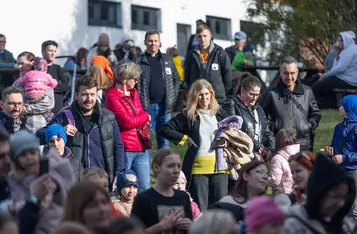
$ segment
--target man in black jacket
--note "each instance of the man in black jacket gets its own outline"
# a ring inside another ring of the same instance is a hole
[[[321,113],[315,99],[313,92],[309,87],[302,84],[300,80],[297,79],[298,75],[298,68],[295,58],[288,56],[281,62],[280,69],[280,73],[281,79],[278,84],[273,86],[266,90],[259,100],[259,102],[266,114],[271,120],[271,127],[275,136],[280,129],[290,129],[296,133],[297,143],[300,143],[300,150],[313,150],[313,145],[314,131],[317,127],[321,118]]]
[[[231,95],[232,83],[232,68],[230,60],[223,48],[217,45],[212,42],[212,35],[209,26],[205,24],[202,24],[197,27],[196,34],[196,38],[199,44],[189,54],[186,58],[185,65],[185,81],[188,87],[188,88],[198,79],[205,79],[211,83],[215,92],[215,96],[218,103],[222,105],[226,98]]]
[[[22,115],[23,110],[24,106],[24,102],[22,92],[17,88],[10,86],[3,90],[2,95],[1,106],[2,110],[0,113],[0,128],[4,128],[10,135],[18,131],[23,129],[27,129],[26,126],[26,117]]]
[[[170,145],[167,140],[160,136],[159,131],[160,127],[170,119],[178,94],[180,83],[179,76],[171,57],[163,53],[159,49],[161,45],[159,32],[155,31],[148,31],[145,36],[145,44],[147,48],[145,53],[143,55],[136,57],[136,63],[142,68],[142,73],[137,85],[143,110],[150,113],[152,130],[156,129],[157,144],[158,142],[158,149],[165,147],[169,149]]]
[[[61,66],[53,63],[56,57],[56,56],[58,45],[55,41],[48,40],[48,41],[43,42],[41,47],[42,51],[43,58],[46,59],[46,60],[48,64],[48,68],[47,73],[51,75],[52,77],[58,81],[58,84],[54,90],[55,105],[52,111],[55,113],[59,112],[63,107],[64,105],[64,98],[69,88],[69,79],[68,79],[66,74]]]

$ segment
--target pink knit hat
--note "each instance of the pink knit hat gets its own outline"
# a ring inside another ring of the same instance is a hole
[[[248,231],[252,231],[260,227],[265,224],[269,223],[274,222],[284,221],[285,217],[283,213],[277,204],[269,197],[264,195],[262,196],[258,196],[253,198],[248,206],[245,210],[245,215],[244,222],[246,223]]]
[[[186,184],[187,182],[186,177],[183,171],[180,171],[180,173],[179,178],[183,178]]]

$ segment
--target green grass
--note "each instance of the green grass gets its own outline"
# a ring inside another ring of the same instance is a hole
[[[320,149],[327,145],[330,145],[332,138],[334,128],[336,124],[342,120],[342,119],[339,115],[338,110],[328,109],[330,110],[322,110],[322,118],[319,124],[319,126],[316,130],[315,135],[315,144],[314,149],[315,153],[319,152]],[[187,145],[186,145],[182,147],[171,144],[171,148],[180,153],[181,157],[182,158],[183,158],[185,154],[187,149]],[[156,136],[154,136],[153,141],[153,148],[152,152],[153,154],[156,150],[157,146],[156,141]]]
[[[315,153],[319,152],[319,150],[325,146],[330,145],[332,139],[334,128],[336,124],[342,121],[342,117],[339,115],[338,110],[331,109],[329,110],[322,110],[322,118],[319,124],[319,126],[316,130],[315,134],[315,138],[314,149]]]

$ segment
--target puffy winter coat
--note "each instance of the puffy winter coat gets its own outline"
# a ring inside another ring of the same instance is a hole
[[[119,126],[120,130],[121,137],[124,145],[124,152],[136,152],[143,151],[143,147],[137,128],[141,126],[149,120],[149,114],[143,110],[140,100],[139,94],[137,90],[135,89],[130,90],[130,96],[127,96],[112,85],[105,93],[105,105],[108,110],[112,111],[115,115],[116,120]]]
[[[288,160],[289,160],[290,156],[295,154],[299,152],[300,150],[300,146],[299,144],[295,144],[293,145],[289,145],[278,151],[273,157],[270,163],[270,172],[268,180],[268,184],[273,188],[273,191],[277,189],[279,186],[283,190],[285,194],[289,194],[293,192],[293,180],[291,171]]]

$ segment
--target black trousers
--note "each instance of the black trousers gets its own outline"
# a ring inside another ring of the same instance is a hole
[[[192,180],[190,188],[190,193],[193,199],[198,205],[201,211],[205,211],[209,205],[219,201],[220,199],[228,194],[228,174],[208,174],[206,175],[192,175]]]
[[[332,106],[333,104],[335,108],[341,103],[336,103],[336,98],[334,94],[333,96],[333,89],[356,89],[356,87],[349,84],[337,77],[327,77],[329,78],[324,78],[324,79],[313,84],[312,89],[313,91],[318,104],[321,107],[325,107],[328,103],[332,103]]]

